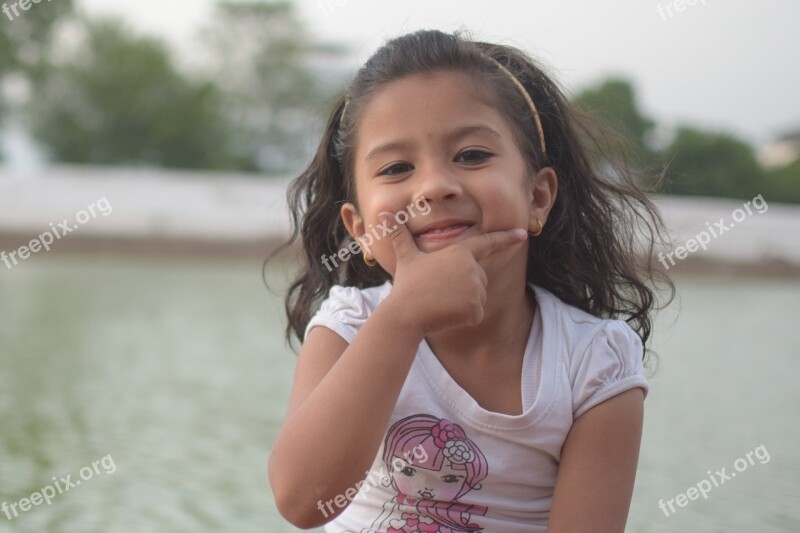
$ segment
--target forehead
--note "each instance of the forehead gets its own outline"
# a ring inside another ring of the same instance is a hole
[[[440,473],[440,475],[454,474],[465,475],[465,470],[463,467],[459,469],[454,468],[450,460],[445,458],[438,469],[434,467],[434,459],[433,454],[430,454],[427,460],[423,462],[413,459],[408,466],[416,469]],[[405,460],[406,458],[395,455],[393,459]]]
[[[499,111],[490,104],[486,89],[481,88],[469,75],[461,72],[438,71],[434,73],[410,75],[384,85],[371,96],[361,111],[357,139],[357,157],[363,158],[370,146],[393,140],[422,134],[433,138],[437,133],[450,131],[454,127],[479,122],[486,123],[496,129],[503,128],[503,133],[511,133]]]
[[[442,70],[428,73],[422,73],[409,75],[390,82],[380,87],[370,98],[366,107],[374,113],[388,110],[398,105],[432,109],[434,103],[452,102],[457,103],[469,103],[477,100],[486,105],[485,90],[481,91],[478,83],[469,75],[463,72]]]

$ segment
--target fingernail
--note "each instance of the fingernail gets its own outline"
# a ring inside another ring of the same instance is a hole
[[[527,235],[527,231],[523,229],[519,228],[517,228],[513,230],[513,235],[518,238],[521,239],[526,237]]]

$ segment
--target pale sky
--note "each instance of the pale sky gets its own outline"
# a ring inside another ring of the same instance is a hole
[[[516,45],[542,60],[571,91],[611,74],[624,74],[634,81],[642,110],[667,127],[688,121],[706,128],[723,128],[759,144],[786,130],[800,129],[800,70],[797,66],[800,44],[797,22],[800,18],[800,3],[795,0],[698,0],[678,13],[672,0],[566,0],[545,2],[532,0],[407,0],[400,2],[369,0],[296,0],[299,13],[312,32],[322,40],[351,43],[361,63],[388,38],[424,27],[449,31],[466,26],[476,38]],[[165,36],[188,49],[196,26],[210,20],[214,0],[78,0],[90,13],[113,12],[121,14],[141,30]]]

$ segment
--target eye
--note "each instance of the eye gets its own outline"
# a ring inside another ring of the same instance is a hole
[[[461,477],[461,476],[450,474],[451,475],[446,475],[441,478],[445,483],[456,483],[460,481]]]
[[[457,159],[461,158],[464,156],[468,156],[464,162],[473,164],[477,163],[481,163],[489,159],[493,154],[481,150],[471,149],[470,150],[466,150],[460,153]]]
[[[401,470],[402,474],[408,477],[411,477],[415,475],[416,471],[414,468],[407,466]]]
[[[378,175],[387,175],[392,176],[404,173],[411,169],[411,165],[404,163],[398,163],[389,166],[379,173]]]

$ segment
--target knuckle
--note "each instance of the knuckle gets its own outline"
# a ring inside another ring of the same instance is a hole
[[[481,306],[472,313],[471,322],[472,325],[475,325],[479,323],[483,320],[484,316],[484,312]]]

